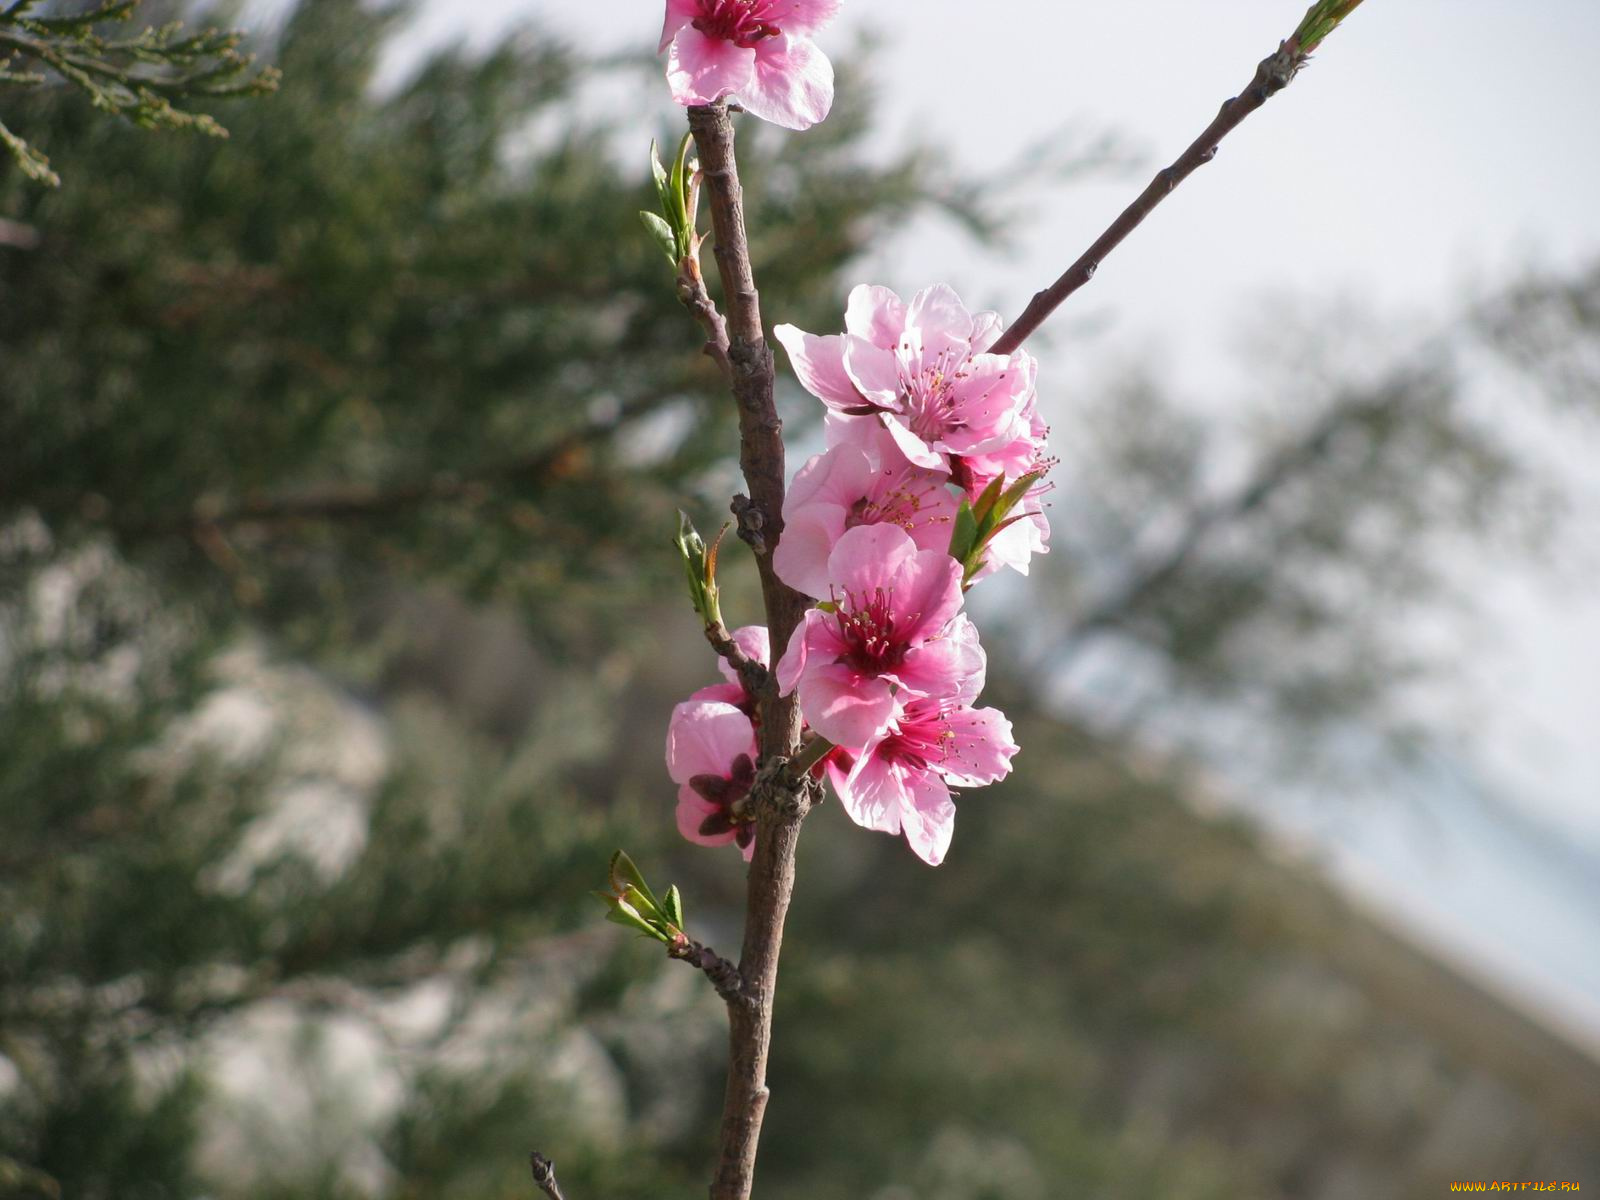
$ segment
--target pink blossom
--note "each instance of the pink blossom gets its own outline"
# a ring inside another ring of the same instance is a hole
[[[996,477],[1012,483],[1029,474],[1049,471],[1057,461],[1047,453],[1046,440],[1049,430],[1031,401],[1026,411],[1027,431],[1009,444],[991,453],[952,459],[953,477],[974,502]],[[988,544],[984,564],[973,578],[981,579],[1007,566],[1027,576],[1032,555],[1048,553],[1050,530],[1043,499],[1053,485],[1042,479],[1031,487],[1012,516],[1019,518],[1001,530]]]
[[[858,825],[892,834],[904,833],[913,850],[931,866],[942,862],[951,841],[956,811],[950,788],[983,786],[1004,777],[1017,750],[1009,722],[998,709],[974,709],[961,699],[916,698],[909,701],[894,723],[861,748],[845,779],[832,778],[843,807]]]
[[[834,85],[832,65],[813,42],[811,36],[836,15],[841,0],[668,0],[659,52],[668,51],[667,78],[674,98],[683,106],[709,104],[735,93],[746,110],[761,118],[791,129],[805,129],[825,118],[832,104]]]
[[[774,570],[787,584],[810,596],[824,596],[830,582],[828,560],[833,547],[846,530],[885,522],[905,530],[919,549],[946,551],[958,502],[950,489],[948,474],[910,465],[890,441],[876,463],[856,445],[838,445],[813,458],[795,475],[784,505],[784,530],[773,559]]]
[[[875,417],[913,465],[948,470],[951,458],[996,452],[1030,432],[1027,414],[1035,392],[1036,364],[1022,349],[1005,356],[986,353],[1002,331],[997,313],[970,314],[951,288],[940,284],[919,291],[908,305],[889,289],[864,285],[853,289],[847,306],[844,335],[816,336],[784,324],[775,329],[802,384],[838,414]]]
[[[690,700],[717,701],[733,705],[759,726],[757,700],[745,688],[736,671],[720,654],[717,660],[719,670],[726,682],[707,686],[692,693]],[[770,663],[770,639],[766,626],[749,625],[740,628],[731,633],[732,640],[747,657],[764,667]]]
[[[981,687],[986,663],[974,629],[962,613],[961,566],[942,551],[919,549],[908,533],[892,523],[851,528],[840,537],[827,561],[831,610],[811,609],[793,636],[776,670],[782,694],[798,691],[802,715],[817,733],[838,745],[859,748],[887,727],[910,696],[974,695]]]
[[[755,779],[755,763],[758,751],[752,721],[732,705],[713,701],[689,700],[674,707],[665,744],[668,774],[679,787],[676,821],[684,838],[702,845],[738,844],[747,861],[753,852],[755,825],[746,801]]]

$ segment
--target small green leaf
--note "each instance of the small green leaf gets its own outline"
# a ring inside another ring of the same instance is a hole
[[[630,889],[641,893],[644,900],[650,908],[659,910],[660,906],[631,857],[624,850],[618,850],[612,857],[609,870],[610,879],[615,892],[626,894]]]
[[[677,242],[672,230],[665,220],[653,213],[641,210],[638,215],[653,240],[661,250],[671,264],[676,268],[679,262]]]
[[[949,550],[950,556],[965,564],[976,547],[978,535],[978,526],[971,504],[963,498],[955,518]]]
[[[1035,471],[1023,475],[1001,493],[989,515],[992,521],[998,521],[1006,517],[1015,506],[1044,475],[1045,471]]]
[[[973,514],[981,528],[990,511],[1000,497],[1005,482],[1003,474],[995,477],[985,488],[973,506]]]
[[[659,200],[664,214],[669,211],[669,203],[670,187],[668,174],[660,159],[658,143],[652,138],[650,149],[650,159],[652,175],[656,186]]]
[[[686,132],[681,140],[673,165],[670,185],[673,207],[672,217],[675,228],[680,231],[685,230],[688,223],[687,202],[687,156],[692,134]]]
[[[669,922],[679,930],[683,929],[685,922],[683,912],[681,895],[676,885],[670,885],[666,894],[664,905],[666,915]]]

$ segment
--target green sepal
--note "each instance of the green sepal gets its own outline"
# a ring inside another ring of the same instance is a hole
[[[985,488],[977,500],[972,506],[972,512],[981,532],[985,519],[1001,496],[1004,485],[1004,476],[999,474]]]

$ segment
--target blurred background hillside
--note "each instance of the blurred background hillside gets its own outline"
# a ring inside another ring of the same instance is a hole
[[[646,204],[645,144],[680,127],[651,61],[660,5],[630,0],[597,31],[565,4],[518,2],[385,13],[344,0],[243,8],[285,83],[276,97],[217,105],[227,142],[130,130],[61,92],[0,92],[0,119],[46,152],[66,184],[53,192],[0,168],[0,1197],[318,1199],[527,1197],[526,1149],[549,1151],[572,1198],[700,1194],[720,1098],[724,1018],[704,980],[606,925],[590,896],[616,846],[683,890],[693,931],[728,951],[738,942],[742,864],[677,839],[660,750],[669,705],[714,676],[668,546],[677,506],[713,527],[737,487],[731,407],[634,213]],[[1505,40],[1495,110],[1545,172],[1497,209],[1439,164],[1439,143],[1501,128],[1440,99],[1478,64],[1403,75],[1441,1],[1394,20],[1369,3],[1305,76],[1163,210],[1039,345],[1058,466],[1052,554],[1030,580],[982,589],[993,699],[1020,722],[1018,774],[964,804],[950,861],[934,872],[825,804],[808,822],[785,959],[760,1191],[774,1200],[1435,1196],[1456,1179],[1600,1180],[1600,775],[1595,766],[1595,419],[1600,390],[1600,242],[1592,223],[1594,88]],[[1119,7],[1174,38],[1146,54],[1163,87],[1115,89],[1128,33],[1063,5],[1033,38],[1074,67],[1052,83],[1014,34],[1035,8],[1019,0],[967,33],[955,4],[882,2],[833,38],[841,97],[832,119],[801,137],[744,123],[740,144],[767,319],[834,329],[847,288],[865,276],[909,291],[935,278],[1012,313],[1235,88],[1301,9],[1254,1],[1217,16],[1171,2]],[[1563,61],[1600,47],[1600,17],[1563,2],[1529,18],[1528,39]],[[939,65],[968,34],[999,70],[947,87]],[[782,399],[798,451],[817,440],[815,407],[789,382]],[[756,613],[748,564],[729,554],[726,613]],[[1503,15],[1486,5],[1461,42],[1469,61]],[[1442,267],[1464,238],[1484,256]]]

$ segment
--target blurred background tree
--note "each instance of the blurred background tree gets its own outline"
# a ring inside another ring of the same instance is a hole
[[[693,1192],[704,1178],[723,1049],[720,1006],[699,977],[616,935],[587,897],[617,844],[685,888],[691,924],[714,945],[737,941],[740,863],[677,842],[658,751],[670,702],[713,673],[667,547],[679,503],[712,524],[736,486],[729,405],[637,217],[648,182],[636,129],[619,138],[607,91],[635,86],[638,63],[601,63],[529,30],[481,54],[447,48],[392,86],[374,82],[401,18],[344,0],[303,0],[269,50],[288,82],[271,101],[217,104],[231,141],[140,137],[53,87],[0,95],[0,118],[42,147],[68,186],[47,192],[14,168],[0,178],[0,758],[0,1196],[523,1197],[526,1145],[549,1148],[573,1197]],[[1536,1027],[1378,933],[1227,822],[1200,819],[1124,727],[1078,730],[1049,715],[1052,680],[1084,646],[1108,646],[1150,684],[1137,702],[1224,707],[1271,745],[1373,723],[1415,668],[1403,615],[1443,586],[1427,548],[1464,537],[1521,535],[1543,494],[1462,393],[1457,334],[1420,355],[1387,353],[1381,331],[1316,313],[1262,381],[1256,454],[1241,463],[1149,373],[1130,373],[1064,437],[1050,570],[1027,619],[999,598],[1013,629],[993,685],[1028,728],[1019,777],[964,811],[958,853],[936,878],[825,809],[810,823],[786,971],[762,1189],[774,1197],[1435,1195],[1439,1180],[1521,1166],[1532,1179],[1593,1175],[1597,1073]],[[931,149],[869,150],[871,99],[853,79],[831,119],[801,139],[742,132],[767,309],[808,328],[833,327],[853,262],[884,233],[929,206],[992,240],[1003,226]],[[1479,321],[1473,341],[1577,372],[1594,352],[1593,275],[1531,284]],[[754,611],[732,567],[726,612]]]

